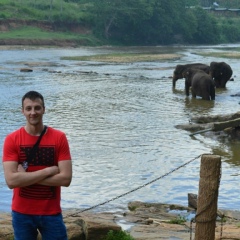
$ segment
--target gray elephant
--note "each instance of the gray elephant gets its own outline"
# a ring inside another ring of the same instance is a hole
[[[172,80],[173,88],[175,88],[176,82],[179,79],[185,78],[183,76],[183,72],[187,69],[195,68],[196,69],[200,69],[206,72],[207,73],[209,73],[210,67],[208,65],[200,63],[191,63],[193,64],[177,65],[175,68],[174,73],[173,71],[173,76]]]
[[[186,95],[189,96],[189,90],[191,86],[192,97],[196,98],[196,96],[199,96],[203,98],[201,99],[208,100],[215,100],[215,85],[214,81],[210,76],[210,75],[203,71],[198,69],[188,69],[184,71],[183,75],[185,79],[185,87]]]
[[[233,72],[231,66],[224,62],[211,62],[210,65],[210,75],[213,79],[215,83],[216,88],[224,88],[226,87],[226,83],[230,80],[234,80],[232,79],[230,79],[232,75]]]

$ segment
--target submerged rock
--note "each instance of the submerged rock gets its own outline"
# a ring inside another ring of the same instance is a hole
[[[193,135],[198,134],[206,132],[211,132],[212,134],[213,135],[218,134],[219,136],[219,132],[221,132],[226,135],[233,139],[237,139],[240,140],[240,112],[236,112],[238,113],[224,115],[204,116],[203,116],[192,118],[188,124],[176,125],[175,127],[179,129],[184,129],[182,130],[190,131],[192,136]]]

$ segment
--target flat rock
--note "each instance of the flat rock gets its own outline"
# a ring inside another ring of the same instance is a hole
[[[22,68],[21,67],[20,72],[32,72],[33,70],[29,68]]]
[[[135,240],[159,240],[163,239],[174,240],[189,240],[191,235],[194,240],[195,225],[194,221],[191,225],[190,219],[187,218],[188,214],[196,213],[195,212],[194,208],[187,207],[175,204],[147,203],[137,201],[128,203],[129,210],[125,212],[107,212],[99,213],[88,211],[83,212],[79,209],[69,209],[63,211],[63,217],[67,228],[69,240],[95,240],[100,239],[105,236],[109,230],[123,230],[128,231]],[[221,233],[222,235],[221,240],[240,239],[240,212],[238,211],[219,210],[218,213],[224,220],[222,225],[219,216],[216,222],[215,240],[220,239]],[[13,238],[13,231],[11,223],[11,213],[0,213],[0,240],[5,240]],[[185,214],[187,221],[181,224],[173,224],[173,220],[179,219],[179,214]]]

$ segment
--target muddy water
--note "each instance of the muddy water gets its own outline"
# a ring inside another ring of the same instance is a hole
[[[5,135],[24,124],[24,119],[20,112],[21,98],[24,93],[29,90],[38,90],[45,96],[46,106],[45,123],[65,131],[69,140],[73,161],[73,180],[70,188],[63,188],[62,199],[62,208],[87,208],[102,203],[157,179],[158,180],[125,196],[95,208],[95,211],[125,209],[129,201],[136,200],[152,202],[162,202],[188,205],[187,193],[197,193],[199,180],[200,158],[170,174],[166,174],[192,159],[204,153],[220,154],[222,158],[222,177],[219,192],[219,207],[227,209],[239,209],[240,205],[239,196],[239,189],[240,143],[226,138],[210,137],[209,133],[196,135],[190,138],[189,132],[175,128],[176,124],[186,124],[195,116],[234,113],[239,111],[240,98],[229,96],[240,91],[239,68],[239,61],[235,59],[225,59],[210,57],[201,57],[196,53],[204,51],[230,51],[239,45],[227,46],[188,47],[116,48],[107,47],[93,48],[59,49],[39,49],[21,48],[8,50],[3,48],[0,52],[0,148],[2,146]],[[227,89],[216,91],[216,101],[205,101],[184,96],[184,80],[177,80],[175,91],[172,88],[171,76],[175,65],[196,62],[202,62],[208,64],[212,61],[225,61],[231,65],[235,81],[227,82]],[[62,56],[94,55],[114,52],[153,53],[182,53],[183,57],[173,60],[150,62],[118,63],[86,62],[60,60]],[[3,175],[2,165],[0,168],[0,210],[10,211],[11,191],[6,187]],[[31,63],[32,73],[24,73],[19,71],[27,63]]]

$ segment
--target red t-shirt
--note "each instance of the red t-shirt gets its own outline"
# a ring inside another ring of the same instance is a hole
[[[25,187],[17,188],[13,188],[12,208],[14,211],[26,214],[43,215],[53,215],[61,212],[60,202],[61,196],[60,186],[58,187],[45,186],[43,185],[35,184]],[[42,138],[34,158],[29,161],[27,170],[28,172],[39,170],[51,166],[57,166],[59,161],[66,160],[71,160],[69,145],[65,134],[58,130],[48,127],[46,132]],[[26,157],[37,140],[39,136],[33,136],[27,133],[23,126],[21,128],[13,132],[6,137],[3,148],[3,161],[18,161],[20,164],[26,160]]]

